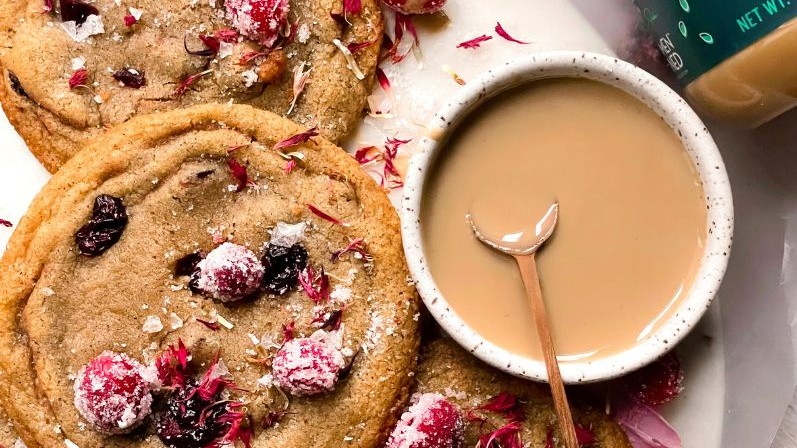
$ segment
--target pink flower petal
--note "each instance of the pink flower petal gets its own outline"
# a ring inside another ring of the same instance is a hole
[[[530,42],[521,41],[515,38],[508,34],[508,33],[498,21],[495,28],[495,32],[500,36],[508,41],[513,42],[520,44],[529,44]]]
[[[652,407],[639,403],[629,402],[619,407],[615,415],[615,420],[626,432],[634,448],[682,448],[682,442],[676,430]]]

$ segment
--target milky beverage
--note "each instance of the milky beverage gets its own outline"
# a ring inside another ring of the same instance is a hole
[[[688,292],[702,256],[706,234],[706,207],[699,178],[678,137],[655,113],[638,100],[616,88],[588,80],[558,79],[537,81],[503,94],[482,106],[459,126],[434,164],[423,197],[421,217],[425,250],[433,277],[452,309],[483,337],[515,353],[539,360],[543,359],[530,307],[514,260],[477,241],[466,216],[476,209],[480,229],[517,246],[534,239],[535,225],[543,219],[554,199],[559,202],[559,221],[552,237],[537,254],[541,283],[558,354],[563,362],[600,358],[628,348],[650,335],[671,315]]]

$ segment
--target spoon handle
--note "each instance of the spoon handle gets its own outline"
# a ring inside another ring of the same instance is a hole
[[[567,448],[579,448],[572,417],[556,356],[540,286],[534,254],[521,256],[515,256],[523,281],[527,295],[530,301],[544,356],[556,412],[563,438]]]

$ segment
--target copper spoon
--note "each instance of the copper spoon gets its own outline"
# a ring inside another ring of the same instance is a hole
[[[473,210],[466,216],[475,235],[481,242],[498,251],[513,256],[519,267],[527,295],[530,301],[544,356],[556,412],[565,443],[567,448],[579,448],[572,416],[558,364],[541,291],[536,265],[535,254],[553,233],[558,220],[559,208],[558,202],[554,202],[548,209],[544,216],[536,223],[534,231],[534,238],[523,245],[511,244],[517,241],[517,233],[510,235],[514,237],[511,242],[507,240],[506,235],[504,239],[495,238],[484,233],[477,225]]]

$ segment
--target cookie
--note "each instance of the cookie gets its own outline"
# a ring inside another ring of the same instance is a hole
[[[359,0],[353,11],[344,11],[344,0],[135,0],[9,0],[0,5],[0,65],[2,69],[0,100],[8,117],[38,159],[53,173],[78,150],[82,143],[107,128],[138,115],[204,103],[244,103],[285,116],[308,127],[317,126],[324,137],[335,142],[351,132],[361,116],[372,83],[382,37],[383,21],[377,0]],[[44,13],[46,1],[51,3],[52,12]]]
[[[459,446],[455,444],[425,444],[429,439],[460,440],[463,447],[476,447],[480,437],[511,437],[520,436],[525,446],[545,448],[549,436],[556,441],[559,432],[555,427],[556,416],[549,390],[546,385],[518,379],[486,365],[465,351],[452,340],[445,337],[433,341],[424,347],[417,377],[417,385],[412,405],[392,435],[388,448],[418,448],[432,446]],[[586,440],[594,440],[589,446],[604,448],[631,448],[623,431],[600,410],[573,402],[574,419],[583,431],[579,431]],[[518,431],[507,430],[514,421],[521,423]],[[506,430],[496,432],[500,428]]]
[[[0,409],[0,446],[4,447],[13,448],[17,438],[14,432],[13,427],[2,409]]]
[[[288,120],[250,106],[205,105],[134,118],[90,143],[52,178],[35,200],[11,238],[0,266],[0,400],[29,448],[63,446],[66,438],[80,447],[200,447],[251,439],[251,447],[374,447],[383,442],[407,396],[419,342],[417,296],[410,285],[401,247],[398,217],[383,191],[346,152]]]

